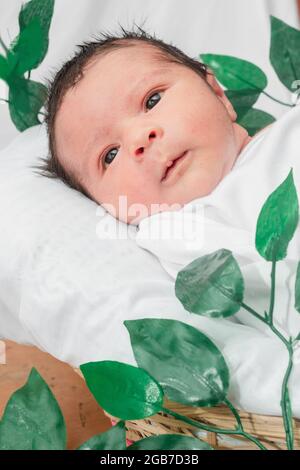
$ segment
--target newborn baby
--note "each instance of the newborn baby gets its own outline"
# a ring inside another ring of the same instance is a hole
[[[177,209],[196,198],[208,195],[231,170],[239,154],[251,139],[246,130],[236,123],[236,113],[211,71],[203,64],[187,56],[176,48],[150,36],[143,32],[139,34],[124,32],[122,37],[108,37],[104,40],[82,46],[81,51],[58,72],[50,89],[48,104],[47,121],[51,154],[43,169],[53,176],[58,176],[70,186],[79,190],[104,207],[115,217],[129,224],[137,225],[142,219],[157,212]]]

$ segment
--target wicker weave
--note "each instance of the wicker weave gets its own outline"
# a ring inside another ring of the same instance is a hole
[[[200,430],[192,426],[163,413],[159,413],[149,418],[135,421],[126,421],[126,425],[127,431],[126,438],[134,442],[145,437],[162,434],[178,434],[192,436],[197,436],[211,445],[216,449],[258,450],[257,446],[251,442],[239,436],[222,435]],[[281,417],[256,414],[241,411],[239,414],[241,418],[244,430],[260,440],[268,449],[277,450],[286,449],[285,436],[283,425],[283,421]],[[211,408],[194,408],[170,402],[166,400],[164,405],[171,410],[198,421],[200,423],[220,428],[233,429],[236,427],[236,421],[232,414],[227,407],[221,405]],[[300,419],[294,419],[294,448],[300,451]],[[108,417],[118,420],[105,412]]]
[[[197,436],[208,443],[216,449],[223,450],[227,449],[244,450],[258,450],[257,446],[251,442],[239,436],[222,435],[200,430],[191,425],[185,423],[163,413],[159,413],[146,419],[134,421],[126,421],[126,427],[127,429],[126,438],[134,442],[143,438],[163,434],[177,434],[191,436]],[[260,440],[268,449],[277,450],[286,449],[285,435],[282,418],[277,416],[270,416],[239,411],[243,426],[245,431]],[[236,421],[229,409],[222,405],[210,408],[187,407],[187,406],[165,400],[164,407],[204,424],[219,428],[232,429],[236,428]],[[300,419],[294,419],[294,448],[300,451]],[[107,416],[115,421],[119,421],[119,419],[112,416],[104,411]],[[77,373],[81,374],[81,372],[75,369]]]

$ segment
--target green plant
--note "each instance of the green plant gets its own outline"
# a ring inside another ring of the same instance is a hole
[[[19,25],[20,31],[18,35],[12,42],[8,48],[0,37],[0,43],[4,51],[5,55],[0,54],[0,78],[5,81],[9,88],[8,104],[11,118],[17,129],[23,131],[32,126],[40,124],[39,115],[46,99],[47,93],[47,89],[45,85],[30,79],[30,74],[32,70],[38,67],[43,60],[48,50],[48,35],[54,7],[54,0],[31,0],[22,6],[19,16]]]
[[[271,99],[287,107],[294,107],[296,104],[285,103],[269,95],[265,90],[268,83],[266,74],[256,65],[250,62],[233,56],[212,54],[200,54],[201,60],[212,69],[219,82],[226,88],[225,93],[228,98],[231,102],[237,114],[237,123],[246,128],[251,136],[263,128],[275,121],[274,117],[268,113],[259,109],[253,107],[262,93]],[[295,93],[299,87],[300,83],[297,79],[300,77],[300,61],[298,53],[300,49],[300,31],[288,25],[278,18],[271,16],[270,18],[271,30],[270,61],[281,83],[290,91]]]

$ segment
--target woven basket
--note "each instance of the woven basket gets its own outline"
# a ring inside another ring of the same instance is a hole
[[[256,445],[240,436],[223,435],[204,431],[176,419],[172,416],[161,412],[146,419],[131,421],[126,421],[126,437],[130,442],[135,442],[143,438],[163,434],[177,434],[198,437],[206,442],[216,449],[221,450],[259,450]],[[244,430],[246,432],[257,438],[270,450],[282,450],[286,449],[285,435],[282,417],[274,416],[270,416],[239,411]],[[203,424],[219,428],[232,429],[236,428],[236,420],[226,406],[221,405],[210,408],[204,408],[190,407],[169,401],[165,399],[164,407],[197,421]],[[294,449],[300,450],[300,419],[293,419],[294,427]],[[114,423],[120,420],[104,411],[105,415],[109,417]],[[81,372],[77,369],[74,370],[82,376]]]

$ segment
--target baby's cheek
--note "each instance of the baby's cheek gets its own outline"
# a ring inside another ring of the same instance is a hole
[[[201,187],[201,194],[199,194],[199,197],[205,196],[211,193],[223,178],[224,172],[227,165],[227,159],[228,155],[227,151],[221,147],[218,149],[212,149],[206,156],[199,160],[199,166],[197,166],[197,173],[199,186],[199,190]]]
[[[193,108],[189,110],[186,116],[186,119],[182,119],[180,123],[181,132],[189,136],[199,138],[209,127],[209,121],[204,114],[198,112]]]
[[[124,193],[126,193],[129,202],[131,203],[135,203],[141,201],[144,196],[143,189],[143,184],[139,178],[132,176],[132,178],[128,178],[127,179],[127,184],[125,184],[124,189]],[[128,179],[130,180],[129,182]]]

